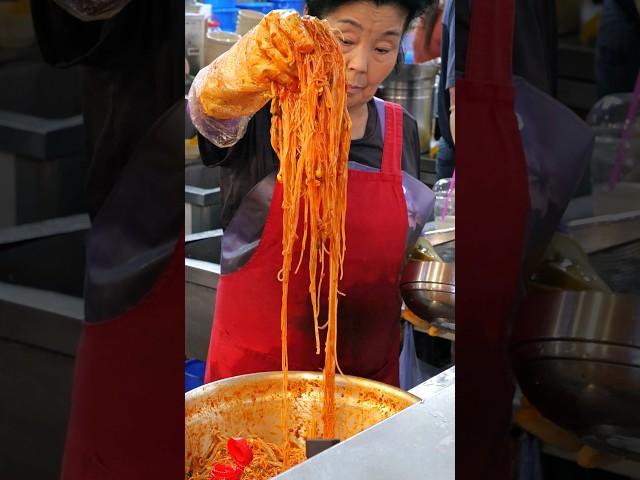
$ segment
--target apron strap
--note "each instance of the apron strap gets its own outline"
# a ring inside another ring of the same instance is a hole
[[[384,121],[383,138],[384,143],[381,173],[401,175],[402,145],[403,119],[403,111],[401,106],[397,104],[389,102],[384,102],[384,117],[380,120]]]
[[[468,40],[465,73],[465,77],[477,81],[502,85],[512,85],[512,62],[513,36],[515,16],[515,0],[462,0],[469,2],[471,14],[470,29]]]
[[[379,98],[374,96],[373,98],[380,122],[382,135],[383,144],[384,144],[385,134],[385,101]]]

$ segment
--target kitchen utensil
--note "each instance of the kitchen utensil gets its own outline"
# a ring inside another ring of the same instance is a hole
[[[585,443],[603,451],[640,460],[640,417],[637,412],[640,401],[640,296],[587,291],[561,291],[530,294],[522,304],[513,327],[511,353],[515,373],[523,392],[529,400],[544,416],[558,425],[578,435]]]
[[[282,395],[282,372],[267,372],[240,376],[214,382],[185,393],[185,458],[187,466],[204,452],[200,450],[208,448],[206,440],[214,430],[227,437],[242,435],[257,435],[267,442],[282,443],[281,417]],[[391,386],[363,378],[337,375],[336,380],[336,436],[343,440],[393,415],[418,401],[418,397]],[[304,449],[304,441],[311,431],[313,421],[320,427],[323,401],[322,374],[318,372],[289,372],[289,394],[290,404],[289,413],[290,440]]]
[[[383,85],[383,96],[385,100],[401,104],[417,120],[421,153],[429,150],[429,144],[432,134],[432,109],[434,85],[436,77],[440,69],[440,58],[425,63],[415,64],[404,64],[397,66],[393,73],[386,79]]]
[[[403,300],[409,309],[418,316],[428,321],[434,326],[448,330],[455,330],[455,265],[442,262],[432,262],[416,260],[409,260],[403,272],[400,285]]]
[[[307,459],[312,457],[339,443],[341,441],[338,439],[307,439],[305,444],[306,448],[306,455]]]

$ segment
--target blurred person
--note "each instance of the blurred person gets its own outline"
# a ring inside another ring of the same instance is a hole
[[[615,93],[632,92],[640,67],[640,7],[640,0],[604,0],[602,16],[595,49],[595,69],[596,85],[598,98]]]
[[[182,1],[159,2],[148,0],[31,0],[32,15],[39,46],[46,61],[60,68],[81,65],[84,71],[83,108],[87,147],[91,158],[86,197],[91,226],[86,239],[85,300],[85,321],[76,357],[72,403],[61,477],[65,480],[118,480],[178,478],[182,475],[183,395],[184,309],[183,244],[182,240],[184,171],[183,146],[184,103]]]
[[[413,46],[415,63],[422,63],[441,56],[442,19],[444,10],[444,0],[432,1],[427,7],[423,15],[419,17],[415,32]]]

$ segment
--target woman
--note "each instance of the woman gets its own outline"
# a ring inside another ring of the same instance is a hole
[[[400,330],[400,300],[398,283],[408,244],[412,244],[430,212],[434,195],[418,181],[419,143],[416,121],[398,107],[372,98],[380,84],[393,71],[399,56],[402,37],[409,23],[421,10],[420,0],[344,1],[310,0],[307,13],[327,20],[333,28],[338,29],[347,67],[347,108],[352,121],[346,233],[347,243],[343,278],[338,288],[346,295],[340,298],[338,310],[338,360],[344,372],[397,385]],[[199,144],[204,164],[221,167],[221,183],[223,198],[222,222],[225,229],[221,261],[222,275],[218,288],[212,335],[207,363],[206,382],[252,372],[281,370],[280,318],[281,284],[276,279],[282,264],[282,210],[279,202],[271,202],[279,193],[280,183],[273,187],[278,160],[271,147],[269,104],[254,114],[242,138],[234,138],[232,147],[220,148],[200,135]],[[321,370],[324,357],[316,354],[312,312],[308,289],[308,273],[302,272],[290,278],[288,316],[289,366],[291,370]],[[194,125],[202,124],[194,117]]]

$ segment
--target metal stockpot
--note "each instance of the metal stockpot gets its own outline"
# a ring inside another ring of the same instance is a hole
[[[385,100],[401,104],[417,121],[420,140],[420,152],[427,152],[432,134],[432,117],[433,97],[435,80],[440,68],[440,59],[435,59],[428,62],[417,64],[408,64],[400,65],[385,81],[383,85],[383,96]]]
[[[185,393],[185,460],[187,466],[200,462],[210,443],[213,430],[225,436],[238,436],[257,435],[266,441],[280,444],[282,440],[281,420],[282,394],[282,372],[268,372],[238,376],[214,382]],[[364,378],[336,375],[336,436],[343,440],[387,418],[417,402],[419,398],[398,388]],[[289,372],[289,429],[292,441],[303,447],[314,422],[321,428],[321,416],[323,401],[322,374],[311,372]]]
[[[640,297],[636,296],[587,291],[570,291],[566,290],[534,294],[527,297],[514,324],[511,346],[511,355],[516,376],[524,394],[543,415],[560,426],[579,435],[583,441],[597,448],[640,460],[640,418],[638,414],[640,402]]]

